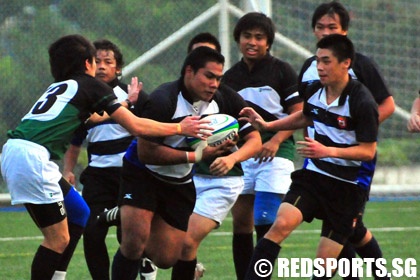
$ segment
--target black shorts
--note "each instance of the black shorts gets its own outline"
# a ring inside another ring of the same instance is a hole
[[[32,219],[39,228],[44,228],[53,225],[62,221],[67,217],[67,213],[64,206],[64,201],[48,204],[35,204],[25,203],[24,205],[30,215]]]
[[[147,170],[139,168],[124,159],[123,164],[122,177],[119,198],[119,205],[128,205],[151,211],[159,215],[170,225],[182,231],[187,231],[189,218],[193,211],[196,199],[196,192],[193,182],[185,184],[171,184],[160,180],[155,177]]]
[[[80,181],[83,185],[82,195],[85,200],[89,206],[94,205],[103,205],[107,208],[112,208],[116,206],[118,199],[119,190],[121,173],[122,167],[101,168],[93,167],[88,166],[82,173],[80,177]]]
[[[354,184],[349,183],[315,172],[304,169],[291,173],[292,183],[290,188],[283,201],[291,204],[295,206],[301,211],[304,221],[310,222],[315,218],[323,220],[323,227],[321,235],[342,244],[344,244],[353,231],[357,221],[367,199],[368,192]]]

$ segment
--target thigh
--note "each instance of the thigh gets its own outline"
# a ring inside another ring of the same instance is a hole
[[[121,221],[121,228],[122,234],[121,247],[120,245],[122,251],[125,256],[131,259],[140,259],[142,255],[148,241],[150,234],[151,224],[154,213],[148,210],[143,209],[128,205],[124,205],[120,207]]]
[[[153,217],[150,235],[145,251],[146,255],[160,268],[168,268],[173,266],[181,257],[182,250],[183,246],[183,242],[186,236],[186,232],[182,230],[178,229],[174,227],[169,224],[157,214]]]

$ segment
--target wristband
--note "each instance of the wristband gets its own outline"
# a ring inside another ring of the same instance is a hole
[[[189,158],[189,152],[186,152],[186,157],[187,163],[190,163]]]
[[[195,163],[197,163],[201,161],[203,156],[203,150],[208,146],[207,141],[202,141],[195,150]]]
[[[129,99],[128,98],[124,101],[127,103],[128,107],[129,110],[133,105]]]
[[[177,134],[180,135],[182,134],[182,128],[180,123],[175,124],[178,126],[176,126],[177,132]]]

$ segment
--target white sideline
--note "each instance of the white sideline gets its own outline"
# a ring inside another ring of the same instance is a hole
[[[373,232],[392,232],[413,231],[420,231],[420,227],[382,227],[380,228],[371,228],[369,229]],[[26,237],[0,237],[0,242],[14,241],[33,240],[43,239],[43,236],[28,236]],[[294,233],[292,234],[299,234],[318,233],[321,231],[319,230],[296,230],[292,232]],[[233,232],[213,232],[209,235],[216,236],[231,236]],[[114,238],[117,236],[114,234],[109,234],[108,233],[107,238]]]

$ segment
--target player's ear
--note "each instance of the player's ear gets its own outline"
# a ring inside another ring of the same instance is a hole
[[[344,62],[342,62],[345,68],[348,69],[350,68],[352,60],[349,58],[346,59],[342,61]]]
[[[185,76],[187,76],[187,77],[192,75],[193,73],[194,75],[194,71],[192,67],[193,66],[188,65],[185,67]]]

